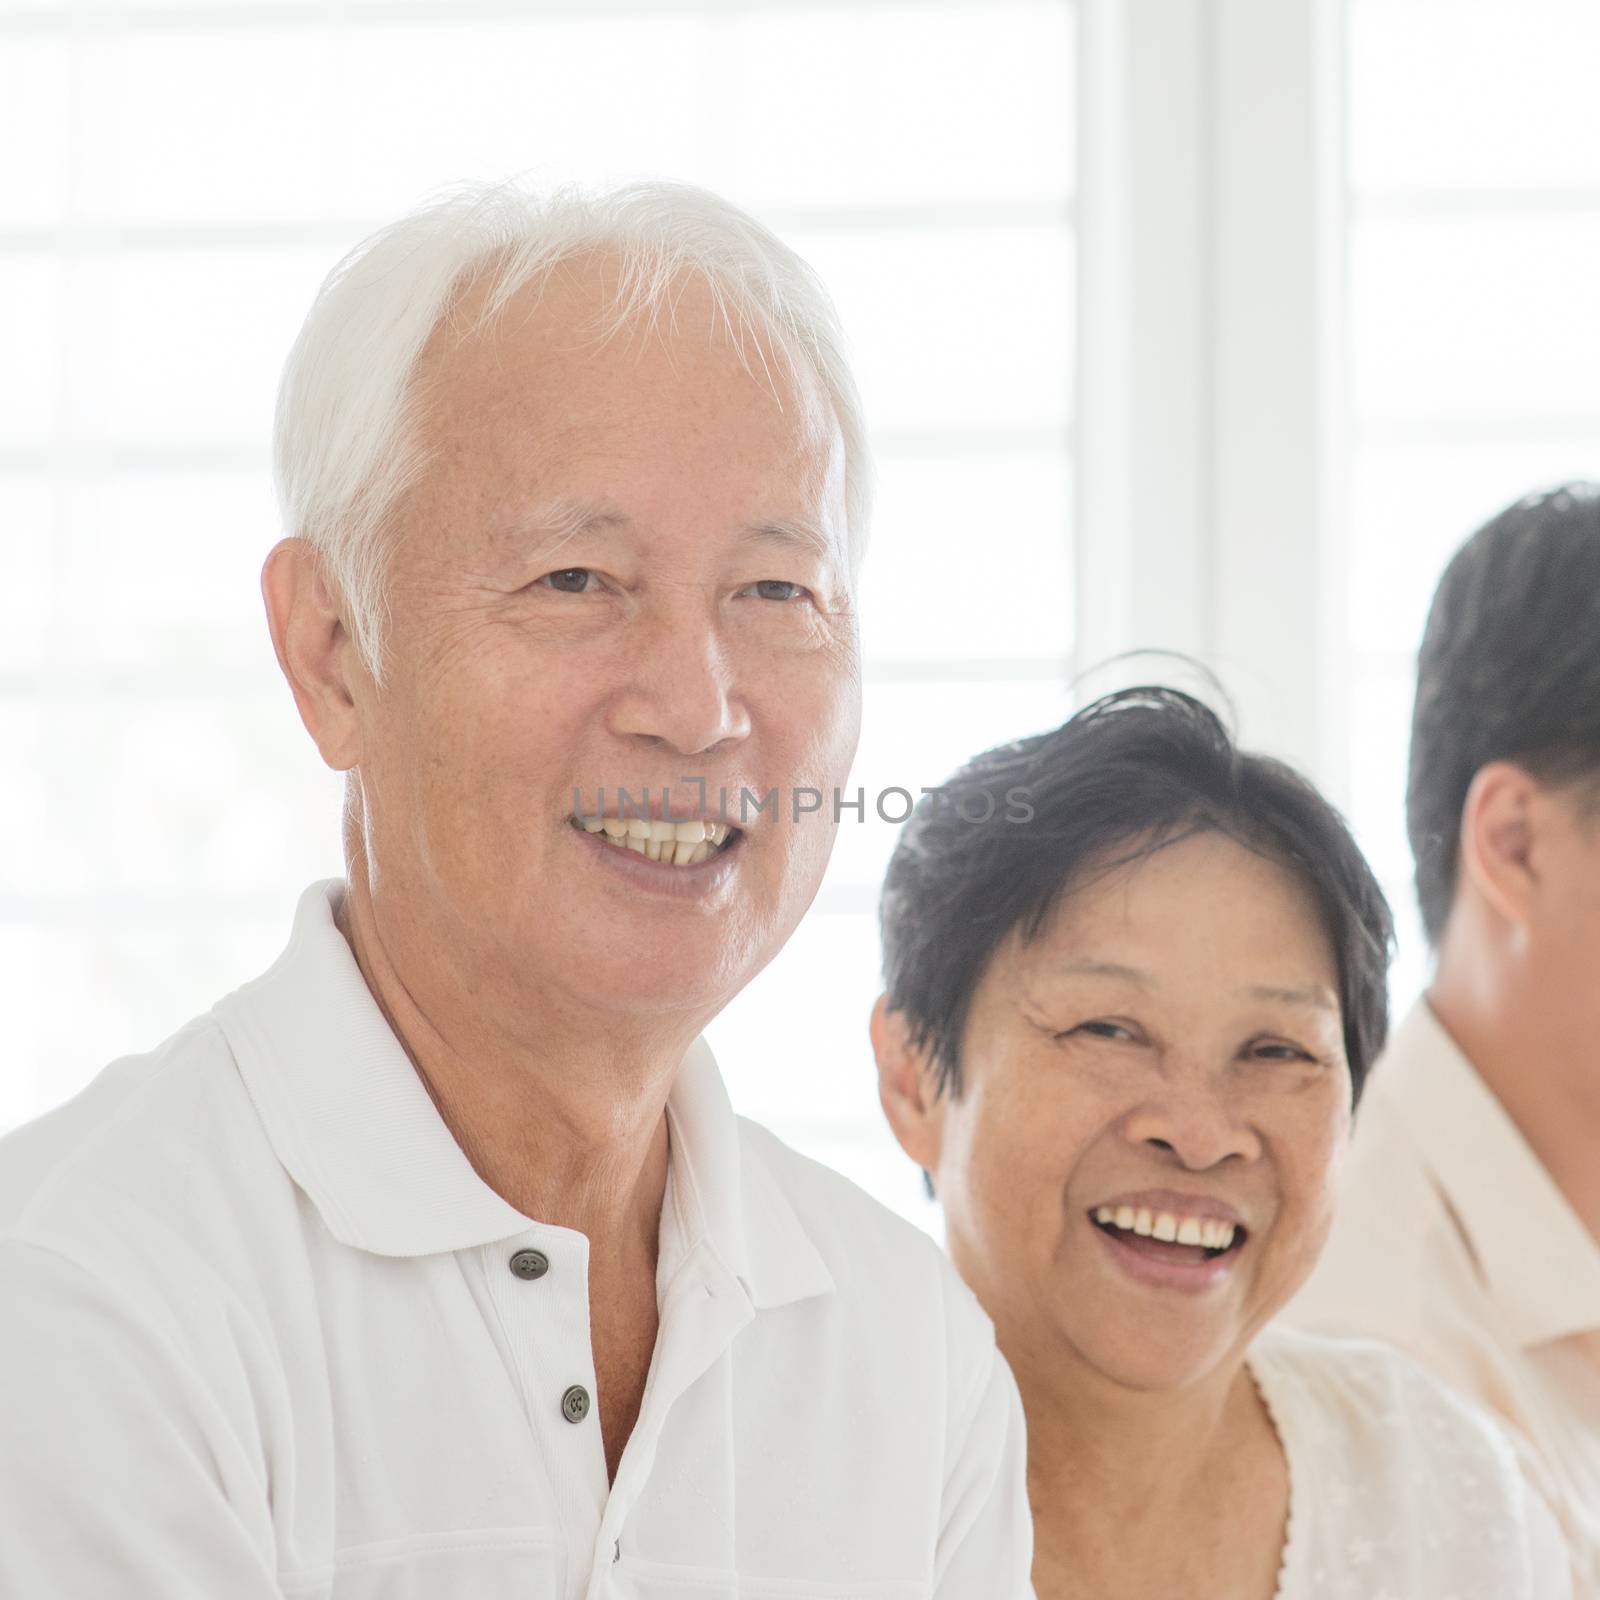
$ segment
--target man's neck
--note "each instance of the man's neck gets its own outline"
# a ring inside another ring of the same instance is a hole
[[[647,1029],[608,1028],[591,1013],[575,1017],[554,998],[526,996],[501,1009],[467,982],[436,980],[449,961],[422,951],[391,950],[381,937],[364,884],[353,878],[334,915],[371,992],[450,1131],[482,1180],[525,1216],[587,1234],[595,1263],[654,1260],[668,1158],[665,1104],[683,1054],[698,1029],[683,1021]],[[540,1018],[536,1038],[518,1037],[495,1023],[499,1011]]]
[[[1512,984],[1497,983],[1487,974],[1463,970],[1463,964],[1442,954],[1426,1003],[1509,1117],[1592,1236],[1600,1243],[1600,1165],[1593,1157],[1600,1140],[1600,1047],[1572,1027],[1560,1004],[1539,1004]]]
[[[581,1232],[589,1240],[588,1307],[599,1422],[608,1474],[613,1480],[641,1408],[658,1327],[656,1281],[669,1152],[665,1105],[683,1055],[699,1028],[695,1018],[672,1018],[647,1026],[607,1026],[607,1019],[548,994],[494,995],[480,976],[462,969],[446,938],[393,948],[382,938],[366,883],[354,873],[334,915],[369,988],[456,1141],[482,1180],[518,1211],[536,1221]],[[526,1018],[537,1018],[536,1034],[517,1030]]]

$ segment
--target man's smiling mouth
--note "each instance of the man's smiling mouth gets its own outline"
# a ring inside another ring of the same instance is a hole
[[[615,848],[642,854],[649,860],[680,867],[694,866],[730,849],[742,835],[741,830],[726,823],[703,820],[677,822],[615,817],[573,817],[569,820],[573,827],[594,835]]]

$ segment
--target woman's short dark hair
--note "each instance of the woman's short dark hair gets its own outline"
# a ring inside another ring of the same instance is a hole
[[[1600,799],[1600,565],[1600,484],[1575,482],[1518,500],[1466,540],[1445,569],[1432,601],[1419,654],[1407,791],[1407,822],[1419,905],[1428,939],[1437,946],[1454,900],[1463,808],[1476,771],[1494,761],[1513,761],[1546,785],[1573,789],[1591,811]]]
[[[1240,751],[1217,715],[1197,698],[1167,687],[1139,687],[1111,694],[1086,707],[1055,730],[991,749],[973,759],[916,806],[894,849],[879,904],[888,1009],[904,1013],[913,1045],[927,1054],[941,1092],[962,1093],[961,1045],[970,1003],[993,954],[1014,928],[1029,942],[1037,936],[1061,899],[1086,882],[1182,837],[1215,830],[1280,865],[1306,885],[1319,909],[1336,958],[1345,1044],[1355,1100],[1388,1031],[1387,973],[1393,945],[1393,916],[1379,885],[1340,814],[1300,774],[1276,759]]]

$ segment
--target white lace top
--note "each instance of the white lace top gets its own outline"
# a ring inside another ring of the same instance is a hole
[[[1376,1341],[1326,1338],[1272,1326],[1252,1346],[1247,1361],[1283,1443],[1290,1474],[1290,1517],[1276,1600],[1571,1600],[1570,1562],[1554,1519],[1520,1472],[1513,1446],[1498,1424],[1403,1353]]]

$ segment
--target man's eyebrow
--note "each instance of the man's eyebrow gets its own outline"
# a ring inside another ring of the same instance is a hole
[[[584,534],[622,530],[632,527],[629,516],[605,504],[562,499],[545,503],[517,519],[511,534],[518,544],[551,556],[570,540]],[[802,519],[777,519],[747,526],[739,536],[747,542],[771,545],[829,559],[834,553],[833,541],[818,525]]]
[[[749,526],[742,531],[741,537],[748,541],[774,545],[828,559],[834,555],[834,543],[823,530],[812,522],[796,519],[781,519]]]
[[[565,499],[557,499],[542,504],[516,519],[508,536],[520,548],[551,557],[567,542],[583,534],[624,529],[632,524],[625,514],[603,504]]]
[[[1251,987],[1245,991],[1248,998],[1271,1002],[1278,1002],[1321,1010],[1336,1011],[1340,1009],[1338,1001],[1326,987],[1321,985],[1310,985],[1302,987],[1290,987],[1264,985]]]

